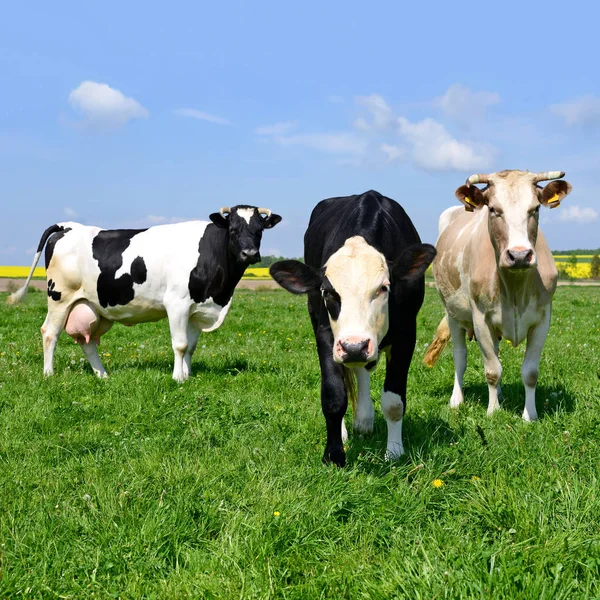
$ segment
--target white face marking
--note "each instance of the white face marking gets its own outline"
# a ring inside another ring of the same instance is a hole
[[[255,213],[255,209],[251,208],[241,208],[237,210],[237,214],[242,218],[249,224],[251,219],[254,215]]]
[[[493,178],[493,194],[489,195],[490,200],[488,210],[490,235],[500,257],[500,266],[503,266],[503,255],[506,250],[530,250],[534,252],[530,265],[535,267],[536,261],[534,246],[536,240],[531,237],[536,235],[537,225],[531,220],[535,218],[535,210],[540,206],[531,177],[527,177],[520,173],[514,173],[506,178]]]
[[[334,338],[334,361],[343,362],[344,353],[343,344],[356,344],[368,341],[368,348],[365,362],[376,360],[378,353],[378,346],[388,330],[389,323],[388,318],[389,273],[385,257],[358,235],[347,240],[343,247],[331,256],[326,265],[325,275],[341,300],[341,309],[335,320],[330,313],[330,322]]]

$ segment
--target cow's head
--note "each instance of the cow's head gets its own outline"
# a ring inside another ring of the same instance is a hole
[[[298,261],[290,260],[276,262],[270,268],[271,275],[282,287],[295,294],[314,292],[321,294],[334,337],[333,358],[335,362],[355,366],[363,365],[377,359],[379,345],[388,331],[389,321],[388,303],[391,294],[401,294],[402,283],[422,277],[435,255],[435,248],[427,244],[419,244],[408,247],[396,262],[388,263],[384,256],[358,235],[348,239],[344,245],[332,255],[322,269],[316,270]]]
[[[465,184],[457,189],[455,194],[468,211],[484,209],[487,213],[490,237],[496,253],[498,267],[512,271],[525,270],[537,266],[535,247],[537,236],[540,204],[554,208],[559,206],[563,198],[570,193],[572,186],[564,180],[552,181],[543,188],[537,184],[542,181],[556,180],[564,176],[564,172],[557,171],[538,173],[532,173],[514,170],[488,174],[478,174],[470,176]],[[480,189],[474,184],[486,184],[486,188]]]
[[[243,205],[221,208],[219,212],[210,215],[211,221],[218,227],[228,230],[228,252],[238,261],[246,265],[257,263],[261,260],[260,253],[260,244],[263,230],[273,227],[283,219],[280,215],[274,214],[269,209]]]

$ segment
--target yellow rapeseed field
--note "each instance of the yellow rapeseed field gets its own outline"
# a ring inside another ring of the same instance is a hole
[[[592,256],[588,255],[577,256],[578,262],[575,268],[571,267],[568,262],[569,255],[555,255],[557,268],[564,268],[570,276],[580,279],[590,278],[591,275],[590,271],[591,267],[590,263]],[[21,266],[0,266],[0,278],[26,278],[31,267]],[[270,280],[269,269],[265,267],[260,268],[247,268],[243,279]],[[37,267],[34,273],[34,277],[39,278],[46,278],[46,270],[42,267]],[[428,270],[428,274],[431,275],[431,266]]]
[[[27,278],[31,267],[21,266],[0,266],[0,278]],[[244,278],[253,279],[270,279],[269,270],[268,268],[248,268],[245,273]],[[46,278],[46,270],[42,267],[36,267],[33,277]]]

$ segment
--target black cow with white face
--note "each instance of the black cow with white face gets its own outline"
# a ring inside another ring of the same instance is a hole
[[[260,261],[260,246],[263,230],[274,227],[282,218],[268,209],[239,204],[210,215],[211,222],[193,221],[133,230],[105,230],[72,222],[59,223],[48,228],[42,235],[30,274],[24,286],[8,298],[10,303],[19,302],[25,295],[34,270],[45,246],[48,283],[48,313],[42,328],[44,355],[44,374],[52,375],[54,347],[63,328],[80,344],[94,371],[100,378],[107,375],[96,350],[101,337],[116,321],[128,325],[168,318],[175,358],[173,378],[181,382],[189,377],[192,357],[201,331],[206,332],[216,329],[223,323],[229,309],[234,289],[248,266]]]
[[[362,433],[373,432],[374,411],[370,396],[370,375],[381,353],[385,353],[387,360],[386,376],[381,398],[381,406],[388,425],[387,458],[395,458],[404,453],[402,438],[402,421],[406,407],[407,376],[416,341],[416,317],[424,299],[424,274],[435,255],[435,247],[422,243],[409,217],[398,203],[373,190],[364,194],[323,200],[313,210],[304,239],[304,263],[292,260],[279,261],[271,266],[271,275],[284,288],[295,294],[308,293],[308,308],[316,339],[322,376],[321,401],[327,429],[327,440],[323,460],[341,466],[345,464],[344,443],[347,437],[344,421],[349,396],[354,406],[353,430]]]

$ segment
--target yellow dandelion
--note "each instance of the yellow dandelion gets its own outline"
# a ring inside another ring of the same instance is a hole
[[[436,479],[432,481],[432,484],[434,488],[440,488],[444,486],[444,482],[440,479]]]
[[[104,353],[105,358],[106,357],[110,357],[111,356],[110,353]]]
[[[481,478],[478,476],[474,475],[473,477],[472,475],[471,481],[473,482],[480,481]]]
[[[274,511],[273,515],[276,517],[279,517],[280,516],[280,512],[278,511]]]

